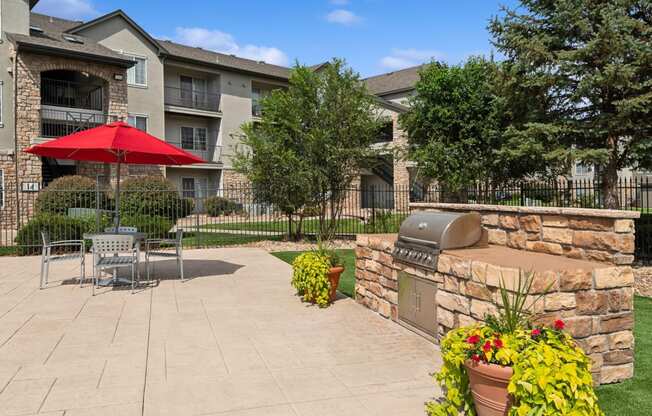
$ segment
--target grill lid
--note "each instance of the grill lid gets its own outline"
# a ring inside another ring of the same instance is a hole
[[[407,243],[416,244],[441,250],[467,247],[472,246],[479,242],[482,236],[481,218],[478,213],[456,213],[429,211],[420,211],[412,214],[403,222],[399,230],[398,239]]]

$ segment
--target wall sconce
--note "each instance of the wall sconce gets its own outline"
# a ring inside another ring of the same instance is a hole
[[[124,79],[124,75],[122,74],[114,74],[114,79],[118,81],[122,81]]]

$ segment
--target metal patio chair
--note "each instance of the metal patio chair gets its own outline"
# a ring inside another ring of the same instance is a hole
[[[72,260],[79,260],[81,268],[80,283],[81,288],[85,279],[85,249],[83,240],[69,240],[51,241],[50,236],[48,231],[41,231],[41,234],[43,243],[41,264],[40,289],[42,289],[48,284],[49,270],[50,263],[54,262]],[[67,247],[76,249],[74,251],[66,252],[65,251],[60,254],[52,254],[52,249],[62,249]]]
[[[124,233],[134,233],[138,232],[138,231],[137,227],[121,226],[120,225],[117,229],[117,234]],[[115,233],[116,228],[114,227],[108,227],[104,229],[105,233]]]
[[[93,295],[95,295],[95,288],[98,282],[98,274],[107,269],[112,269],[116,273],[118,268],[131,267],[131,288],[133,293],[135,289],[136,282],[140,283],[139,262],[140,251],[139,246],[134,237],[130,235],[107,234],[94,236],[92,239],[93,244],[92,249],[94,269],[93,278]]]
[[[180,279],[184,282],[183,261],[183,252],[182,247],[183,229],[177,229],[175,239],[147,239],[145,242],[146,247],[145,252],[147,279],[149,282],[150,274],[150,258],[155,257],[176,258],[178,271]]]

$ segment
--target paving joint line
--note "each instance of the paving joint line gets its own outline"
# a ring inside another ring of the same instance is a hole
[[[57,348],[63,339],[65,335],[65,332],[64,332],[59,339],[52,349],[43,363],[43,365],[46,365],[49,360],[54,353]]]
[[[104,363],[100,376],[96,385],[96,389],[99,389],[101,384],[102,379],[106,369],[108,362],[105,358]]]
[[[27,325],[27,323],[33,319],[36,315],[36,313],[34,313],[24,322],[1,344],[0,345],[0,349],[4,347],[23,327]]]
[[[47,399],[58,379],[56,376],[49,388],[42,401],[41,402],[39,407],[37,413],[41,413],[41,411]]]
[[[231,374],[231,373],[226,363],[225,357],[216,335],[212,322],[209,317],[204,303],[200,297],[200,302],[202,306],[203,312],[204,310],[204,315],[207,321],[216,346],[221,358],[227,374]]]
[[[146,394],[148,367],[150,348],[150,343],[151,327],[152,319],[153,297],[153,290],[151,290],[150,293],[149,318],[148,320],[147,343],[146,355],[145,360],[145,370],[142,393],[141,410],[141,416],[144,415]]]
[[[126,304],[126,299],[124,299],[122,303],[122,307],[121,307],[120,311],[114,330],[111,342],[112,345],[114,343],[115,339],[118,329]]]
[[[13,381],[21,370],[23,366],[19,366],[15,373],[12,376],[2,388],[1,390],[0,388],[0,395],[4,392],[11,382],[13,382]]]

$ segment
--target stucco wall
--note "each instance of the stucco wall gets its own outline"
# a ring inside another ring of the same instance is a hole
[[[90,38],[111,49],[127,54],[140,56],[147,58],[147,87],[128,85],[128,113],[148,116],[148,132],[156,137],[164,138],[165,132],[164,128],[165,122],[163,101],[164,93],[163,64],[158,56],[158,52],[154,45],[141,35],[121,17],[115,17],[99,25],[95,25],[84,30],[80,34]]]

